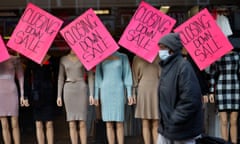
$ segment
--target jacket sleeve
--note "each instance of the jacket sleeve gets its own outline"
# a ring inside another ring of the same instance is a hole
[[[184,63],[184,65],[180,66],[180,72],[178,76],[177,91],[178,99],[175,105],[175,109],[171,116],[171,119],[174,124],[180,124],[185,122],[190,119],[195,112],[199,112],[202,108],[201,91],[198,80],[190,64],[191,63],[186,62],[188,63]]]

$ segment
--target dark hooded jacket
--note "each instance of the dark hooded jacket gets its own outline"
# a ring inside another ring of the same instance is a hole
[[[187,61],[179,54],[174,54],[166,60],[161,62],[162,71],[161,72],[161,76],[159,84],[159,88],[158,93],[159,97],[160,119],[159,133],[160,133],[167,138],[173,140],[185,140],[200,135],[203,131],[202,105],[201,96],[201,91],[198,80],[192,68],[191,64]]]

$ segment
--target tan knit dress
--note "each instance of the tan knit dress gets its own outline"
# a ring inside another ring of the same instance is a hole
[[[135,115],[136,118],[147,119],[157,119],[159,118],[158,105],[158,98],[157,93],[158,85],[160,74],[159,58],[157,56],[155,59],[152,63],[150,63],[137,56],[135,56],[133,60],[133,64],[132,67],[134,86],[133,95],[136,95],[137,99],[137,101]]]

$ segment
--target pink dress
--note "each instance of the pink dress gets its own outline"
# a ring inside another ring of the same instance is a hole
[[[18,116],[19,101],[18,100],[18,91],[17,86],[15,81],[15,77],[16,75],[19,81],[21,94],[23,97],[23,70],[22,66],[18,57],[13,56],[8,60],[0,63],[0,81],[1,85],[0,90],[0,100],[1,98],[0,105],[0,116]]]

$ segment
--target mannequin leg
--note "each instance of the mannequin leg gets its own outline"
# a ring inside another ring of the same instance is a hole
[[[238,130],[237,126],[238,114],[238,112],[231,112],[230,117],[230,131],[231,141],[233,144],[237,144],[237,139],[238,135],[237,128]]]
[[[45,139],[43,127],[43,123],[40,121],[36,121],[35,125],[36,123],[36,132],[38,144],[44,144],[45,143]]]
[[[53,144],[54,142],[54,134],[53,121],[47,121],[46,124],[46,133],[47,143],[49,144]]]
[[[106,122],[106,126],[107,130],[106,129],[107,133],[108,144],[115,144],[115,135],[114,131],[113,124],[112,122]]]
[[[20,144],[20,132],[19,128],[18,117],[16,116],[12,116],[11,118],[11,122],[12,128],[13,138],[14,144]]]
[[[221,134],[222,138],[226,141],[228,141],[228,123],[227,112],[219,112],[220,116],[220,123],[221,127],[220,125]]]
[[[80,133],[78,134],[80,134],[80,138],[81,144],[87,144],[87,133],[86,122],[84,121],[80,121],[79,124],[79,129]]]
[[[150,144],[151,142],[150,131],[149,122],[150,124],[149,120],[145,119],[143,119],[142,122],[142,131],[144,142],[144,144]]]
[[[123,122],[117,122],[116,124],[117,132],[117,136],[118,144],[124,144],[124,126]]]
[[[1,117],[0,120],[1,118],[2,132],[4,143],[5,144],[11,144],[11,135],[10,134],[8,121],[7,117]]]
[[[70,136],[71,140],[71,144],[78,144],[78,135],[76,127],[76,123],[78,122],[75,121],[71,121],[69,122]]]
[[[153,144],[157,144],[158,134],[158,120],[152,120],[152,134]]]

